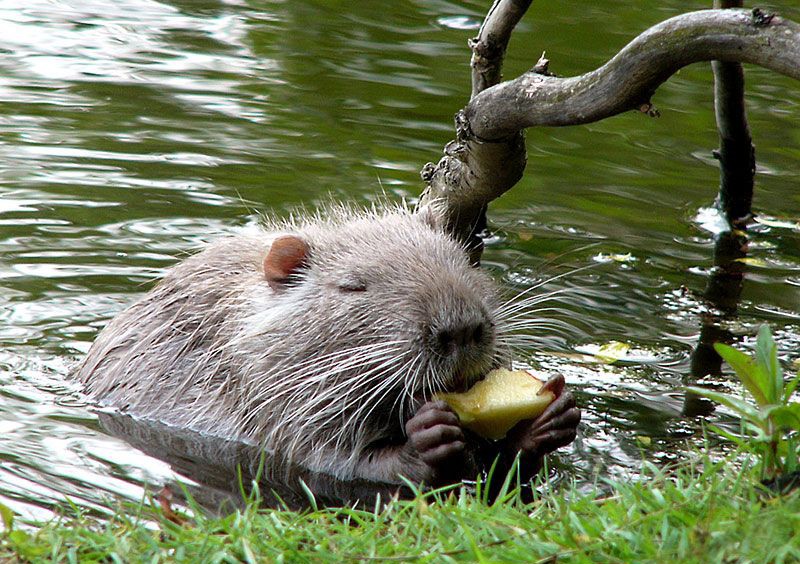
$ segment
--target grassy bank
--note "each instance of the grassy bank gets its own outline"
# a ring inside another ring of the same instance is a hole
[[[595,562],[800,562],[800,496],[798,492],[782,497],[766,496],[749,473],[741,474],[732,464],[704,461],[693,467],[686,466],[669,473],[646,467],[643,478],[635,482],[610,482],[603,485],[604,493],[580,493],[570,486],[551,491],[532,504],[523,505],[513,491],[495,504],[487,504],[475,496],[458,492],[422,495],[411,501],[395,501],[377,510],[324,509],[295,512],[259,509],[256,503],[223,518],[191,517],[179,525],[151,505],[120,509],[112,521],[102,523],[83,518],[62,518],[30,530],[14,526],[0,537],[0,561],[67,562],[339,562],[346,561]]]

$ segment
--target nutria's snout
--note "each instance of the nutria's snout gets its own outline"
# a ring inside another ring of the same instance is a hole
[[[448,320],[448,322],[431,326],[426,341],[433,358],[437,359],[438,375],[434,380],[440,389],[431,391],[460,392],[465,391],[484,376],[491,369],[494,356],[495,338],[494,323],[482,312],[477,312],[459,320]]]
[[[484,342],[487,329],[485,322],[481,322],[464,324],[459,326],[449,326],[440,329],[434,337],[436,346],[439,353],[443,356],[448,356],[456,354],[459,349],[470,349],[476,347],[480,347]]]

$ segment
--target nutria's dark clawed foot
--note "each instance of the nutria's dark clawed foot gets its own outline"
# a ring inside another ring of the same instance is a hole
[[[545,455],[574,441],[577,435],[577,427],[581,419],[581,411],[576,406],[575,399],[571,392],[564,391],[564,381],[563,376],[559,375],[552,378],[545,384],[546,388],[560,391],[556,398],[539,417],[531,420],[522,421],[510,430],[505,440],[506,446],[506,453],[510,456],[515,456],[519,451],[522,463],[530,469],[528,473],[532,474],[537,472]]]
[[[403,475],[410,480],[432,486],[456,483],[464,479],[474,478],[481,469],[477,460],[481,458],[484,471],[491,465],[497,453],[501,453],[501,468],[510,469],[511,463],[519,452],[520,458],[520,474],[523,479],[530,479],[540,470],[545,455],[574,441],[577,435],[577,427],[581,419],[581,413],[571,392],[566,391],[563,375],[552,377],[543,388],[554,393],[556,398],[541,415],[534,419],[522,421],[512,428],[504,439],[494,443],[464,432],[460,426],[458,417],[444,401],[433,401],[423,404],[406,425],[407,442],[402,449],[404,460]]]
[[[423,482],[429,485],[442,485],[456,482],[470,475],[474,476],[477,471],[473,457],[468,450],[465,435],[459,424],[459,418],[444,401],[432,401],[423,404],[417,412],[406,424],[407,441],[406,446],[406,453],[416,464],[409,468],[406,477],[415,481]]]

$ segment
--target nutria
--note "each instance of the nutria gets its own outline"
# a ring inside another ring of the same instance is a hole
[[[464,248],[441,230],[435,210],[428,208],[415,213],[401,207],[357,211],[338,206],[315,216],[307,216],[222,239],[172,268],[155,288],[112,320],[98,336],[77,373],[91,397],[135,416],[256,444],[284,462],[347,479],[366,479],[394,483],[403,477],[431,485],[473,477],[490,455],[512,460],[518,451],[532,472],[543,455],[574,440],[580,414],[559,376],[548,383],[559,398],[536,420],[519,423],[504,440],[491,444],[459,428],[457,416],[443,402],[430,399],[436,391],[463,391],[493,367],[510,364],[509,338],[527,304],[501,301],[493,280],[483,271],[470,265]]]

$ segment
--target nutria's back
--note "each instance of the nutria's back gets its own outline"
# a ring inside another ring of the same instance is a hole
[[[414,403],[436,391],[460,389],[505,360],[505,347],[498,342],[496,289],[486,274],[470,266],[462,247],[438,229],[433,212],[413,213],[402,208],[361,213],[338,208],[321,217],[305,218],[222,240],[175,266],[153,290],[110,322],[94,343],[77,374],[90,393],[100,401],[136,415],[222,436],[255,442],[290,462],[350,478],[357,457],[366,446],[399,438]]]

